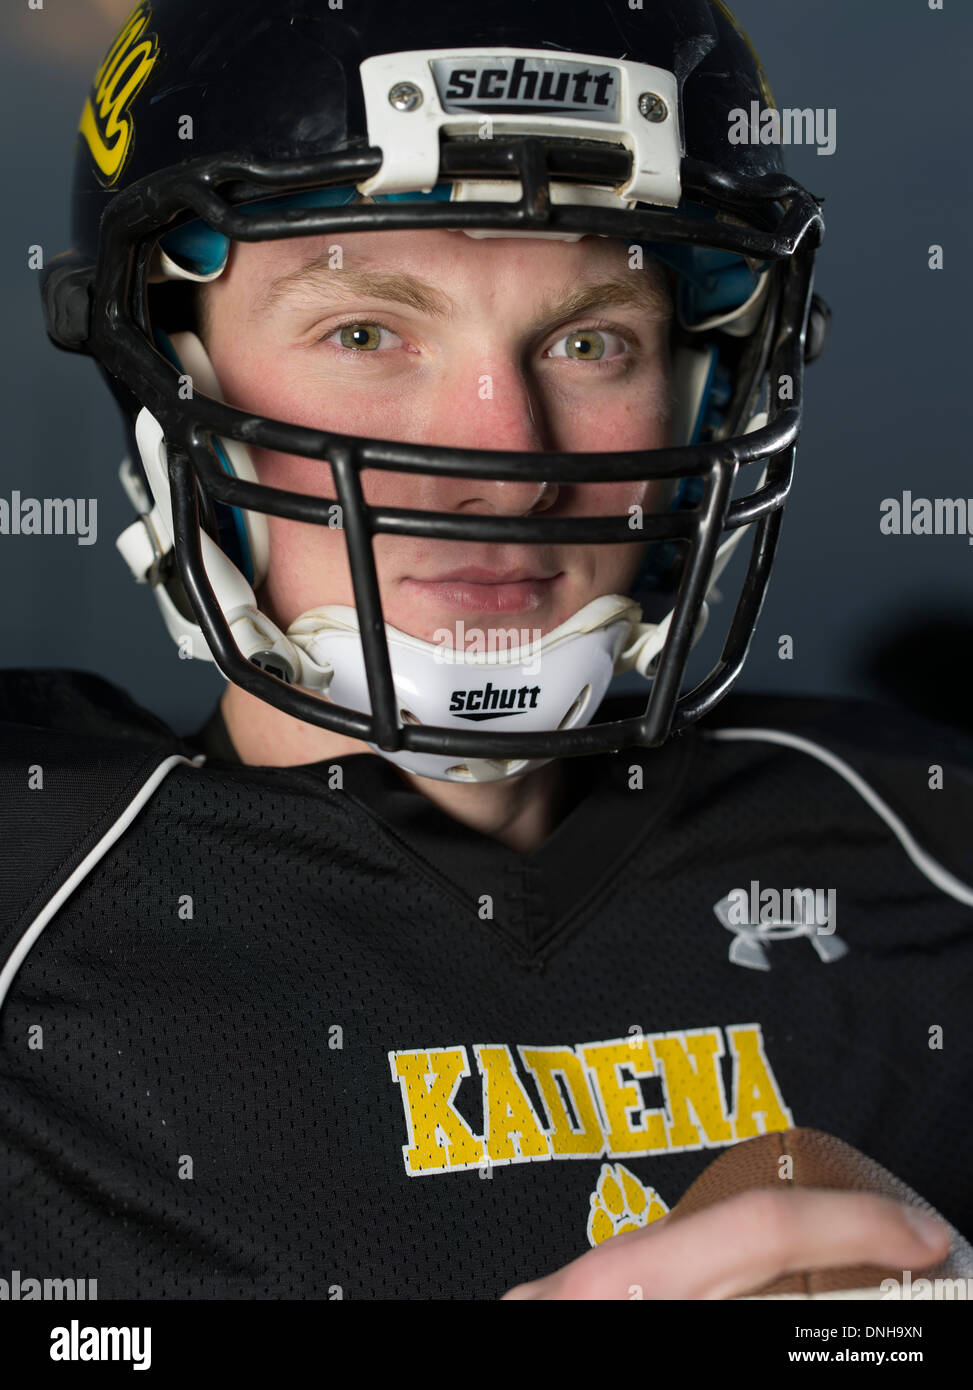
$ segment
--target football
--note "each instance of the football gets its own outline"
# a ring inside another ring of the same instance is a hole
[[[715,1159],[689,1187],[668,1218],[671,1223],[738,1194],[755,1189],[787,1187],[875,1193],[912,1205],[944,1222],[953,1236],[949,1253],[943,1261],[914,1272],[874,1266],[854,1266],[793,1272],[738,1297],[745,1299],[966,1299],[973,1288],[973,1246],[920,1195],[880,1164],[835,1136],[811,1128],[794,1128],[786,1131],[772,1132],[734,1145]]]

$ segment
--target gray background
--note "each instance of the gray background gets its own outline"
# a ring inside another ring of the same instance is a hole
[[[966,0],[946,0],[943,12],[929,11],[926,0],[821,0],[801,6],[773,0],[737,0],[734,9],[767,69],[778,106],[837,108],[837,150],[828,158],[804,148],[789,151],[790,170],[814,193],[825,196],[828,228],[815,283],[835,311],[829,348],[808,376],[808,412],[776,570],[740,688],[869,697],[914,707],[944,722],[973,727],[965,681],[973,636],[972,549],[965,536],[883,537],[878,503],[886,496],[970,497],[968,316],[970,303],[969,58],[973,14]],[[3,666],[77,667],[107,676],[183,731],[202,721],[223,686],[213,666],[179,660],[148,591],[132,584],[113,540],[133,514],[115,478],[125,444],[114,405],[90,360],[55,351],[43,332],[37,273],[27,269],[27,247],[39,242],[48,258],[68,247],[68,194],[74,133],[89,81],[129,4],[108,0],[45,0],[43,11],[28,11],[26,0],[6,0],[0,25],[5,183],[1,270],[7,331],[1,340],[4,438],[0,495],[98,497],[98,543],[84,548],[71,537],[0,537],[0,585],[5,607]],[[785,632],[795,640],[794,660],[778,659],[778,637]],[[927,247],[944,246],[945,270],[928,270]]]

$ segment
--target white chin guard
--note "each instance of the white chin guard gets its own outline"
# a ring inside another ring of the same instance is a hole
[[[592,719],[617,668],[634,665],[630,639],[641,633],[641,610],[634,600],[611,594],[592,601],[562,625],[537,640],[505,649],[479,650],[475,639],[480,630],[471,628],[461,649],[450,643],[432,644],[385,625],[399,724],[440,726],[461,731],[486,726],[499,732],[561,731],[582,726]],[[309,611],[291,624],[286,636],[301,653],[302,681],[311,689],[326,690],[330,702],[371,713],[364,660],[355,608],[345,606],[327,606]],[[491,759],[406,752],[388,753],[376,747],[375,751],[401,767],[424,777],[455,782],[499,781],[542,766],[551,759]],[[501,630],[489,630],[492,638],[506,636]]]

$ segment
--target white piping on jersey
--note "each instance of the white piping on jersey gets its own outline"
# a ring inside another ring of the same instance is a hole
[[[825,764],[844,778],[888,826],[899,841],[909,858],[925,877],[944,893],[969,906],[973,906],[973,888],[960,880],[923,850],[913,837],[904,823],[868,783],[848,764],[825,748],[801,737],[777,730],[758,728],[726,728],[706,731],[708,737],[725,741],[748,740],[779,744],[804,753]]]
[[[124,811],[69,877],[28,928],[15,947],[0,974],[0,1009],[2,1009],[8,991],[21,965],[44,929],[77,888],[125,832],[143,809],[166,776],[180,763],[199,767],[206,759],[201,755],[192,760],[180,755],[172,755],[158,765]]]

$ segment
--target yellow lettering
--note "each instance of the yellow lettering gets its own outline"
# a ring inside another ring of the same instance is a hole
[[[736,1112],[734,1121],[735,1139],[740,1140],[753,1137],[764,1132],[785,1130],[793,1126],[793,1119],[782,1098],[779,1087],[766,1056],[760,1026],[754,1024],[735,1028],[726,1028],[734,1061],[734,1089]],[[764,1118],[762,1128],[757,1123],[757,1116]]]
[[[668,1141],[673,1148],[698,1147],[701,1141],[699,1130],[690,1117],[690,1105],[710,1144],[731,1143],[733,1135],[725,1101],[719,1063],[724,1050],[719,1029],[705,1031],[651,1036],[651,1046],[663,1070],[665,1092],[671,1117]]]
[[[509,1049],[505,1046],[490,1046],[476,1045],[475,1050],[484,1079],[485,1142],[488,1158],[493,1162],[550,1157],[547,1141],[515,1070]]]
[[[620,1076],[620,1068],[627,1065],[635,1078],[655,1075],[650,1049],[645,1046],[644,1040],[636,1038],[622,1041],[590,1044],[580,1049],[586,1064],[596,1079],[606,1131],[609,1152],[613,1154],[632,1154],[667,1148],[668,1144],[662,1111],[643,1111],[640,1090],[635,1082],[624,1082]],[[637,1111],[644,1124],[633,1124],[632,1111]]]
[[[402,1148],[407,1170],[409,1174],[445,1171],[450,1168],[469,1167],[481,1164],[484,1156],[483,1145],[460,1114],[453,1108],[452,1101],[461,1080],[470,1074],[465,1048],[459,1047],[446,1050],[389,1053],[392,1075],[401,1085],[410,1143]]]
[[[548,1137],[554,1156],[599,1156],[604,1148],[604,1139],[584,1070],[575,1052],[569,1047],[534,1048],[520,1047],[518,1051],[525,1066],[535,1078],[552,1124]],[[556,1080],[560,1076],[581,1129],[575,1130]]]

